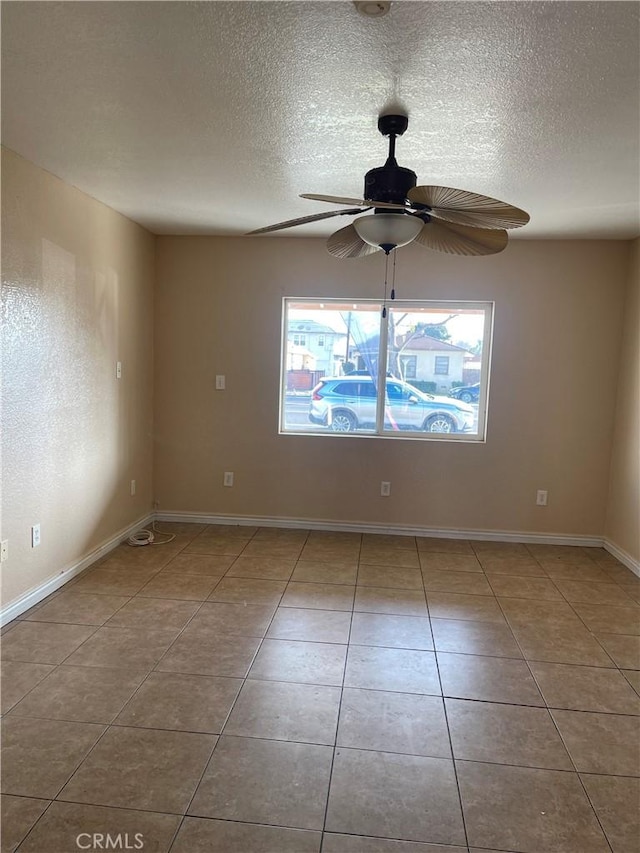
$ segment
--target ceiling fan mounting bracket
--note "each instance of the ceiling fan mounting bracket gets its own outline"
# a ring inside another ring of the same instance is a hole
[[[408,126],[408,117],[404,115],[389,114],[380,116],[378,120],[378,131],[384,136],[394,135],[399,136],[403,135]]]

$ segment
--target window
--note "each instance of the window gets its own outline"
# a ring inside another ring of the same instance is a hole
[[[423,301],[395,301],[387,305],[387,316],[383,318],[380,301],[360,301],[297,299],[284,299],[280,425],[281,433],[363,436],[406,439],[483,441],[485,437],[493,311],[492,302]],[[287,355],[287,340],[305,346],[306,337],[292,331],[311,321],[333,331],[318,337],[325,344],[323,353],[305,356],[305,370],[293,369]]]
[[[449,375],[449,363],[450,361],[449,356],[435,356],[434,371],[434,375]]]
[[[293,341],[294,345],[299,346],[305,346],[306,344],[306,336],[304,335],[298,334],[294,334],[293,337]]]
[[[323,335],[319,335],[317,343],[318,347],[324,347],[325,345],[325,338]]]

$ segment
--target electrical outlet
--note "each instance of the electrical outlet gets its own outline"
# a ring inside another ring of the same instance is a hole
[[[9,540],[3,540],[0,544],[0,562],[4,562],[4,561],[8,560],[9,552]]]
[[[32,526],[31,530],[32,546],[34,548],[39,546],[41,541],[40,524],[37,524]]]
[[[215,384],[216,390],[225,390],[226,385],[225,380],[225,375],[216,375]]]
[[[234,484],[234,472],[224,472],[223,486],[228,487],[232,487]]]
[[[119,360],[116,364],[116,377],[117,379],[121,379],[122,375],[122,364]]]
[[[548,498],[548,492],[545,490],[537,490],[536,501],[536,505],[541,506],[547,506]]]
[[[130,483],[130,493],[133,497],[136,493],[136,480],[132,479]]]
[[[391,484],[389,481],[382,481],[381,484],[381,490],[380,492],[381,496],[390,496]]]

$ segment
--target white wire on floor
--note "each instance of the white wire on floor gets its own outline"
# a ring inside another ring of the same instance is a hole
[[[155,520],[150,530],[146,528],[136,532],[127,539],[127,543],[131,546],[161,545],[166,544],[174,540],[176,534],[164,532],[157,529]],[[156,539],[156,535],[169,537],[161,541]]]

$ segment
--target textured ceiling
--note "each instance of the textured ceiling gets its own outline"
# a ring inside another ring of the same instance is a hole
[[[409,112],[409,129],[396,148],[399,163],[416,171],[419,183],[449,185],[491,195],[529,210],[532,221],[514,237],[630,238],[639,235],[640,95],[639,5],[634,2],[394,2],[387,17],[370,20],[359,15],[351,2],[305,2],[10,2],[2,4],[3,80],[2,92],[3,144],[157,233],[237,234],[284,219],[321,212],[327,205],[297,198],[303,192],[360,196],[364,171],[385,162],[386,143],[375,128],[378,113],[397,106]],[[332,220],[279,233],[305,236],[330,233],[345,221]]]

